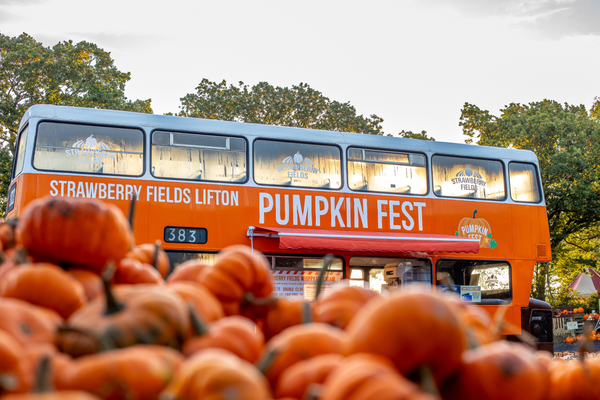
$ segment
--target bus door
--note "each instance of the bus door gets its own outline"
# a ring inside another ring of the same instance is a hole
[[[429,259],[417,258],[368,257],[364,256],[355,256],[350,258],[349,265],[349,284],[352,286],[358,286],[374,290],[380,293],[388,291],[392,291],[399,290],[403,287],[417,282],[432,285],[432,264]]]

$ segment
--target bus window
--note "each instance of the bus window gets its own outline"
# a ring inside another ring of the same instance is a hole
[[[541,196],[539,188],[536,170],[534,165],[525,163],[511,162],[509,165],[509,176],[511,197],[514,201],[523,202],[531,202],[535,203],[541,201]]]
[[[506,197],[504,186],[504,172],[501,161],[486,160],[471,158],[440,156],[433,156],[432,162],[433,174],[433,188],[435,195],[443,197],[457,197],[477,199],[498,200],[504,200]]]
[[[137,129],[48,122],[42,122],[38,125],[35,146],[34,167],[40,170],[103,174],[137,176],[142,175],[144,169],[143,160],[144,136],[142,131]]]
[[[350,260],[350,279],[349,284],[352,286],[361,286],[378,292],[399,290],[402,287],[417,283],[432,285],[432,269],[431,262],[427,259],[380,257],[353,256]]]
[[[266,256],[272,268],[271,272],[274,286],[273,295],[281,297],[298,298],[308,300],[314,300],[316,292],[316,282],[321,268],[323,264],[323,258],[316,258],[297,256]],[[323,286],[323,293],[328,291],[337,283],[341,283],[343,278],[343,259],[335,257],[332,262],[331,266]]]
[[[15,177],[21,173],[23,169],[25,157],[25,149],[27,140],[28,132],[28,126],[24,128],[19,137],[19,141],[17,147],[16,161],[14,174],[13,177]]]
[[[427,176],[425,156],[420,154],[401,153],[354,148],[349,148],[348,153],[348,185],[351,190],[409,194],[427,194]]]
[[[270,140],[256,140],[254,147],[254,179],[258,184],[308,187],[328,189],[341,189],[341,171],[340,150],[337,146],[291,142],[285,142]]]
[[[495,261],[459,260],[440,260],[437,265],[437,284],[446,286],[451,281],[460,293],[464,300],[485,304],[497,304],[511,300],[511,275],[510,266],[507,262]]]
[[[183,263],[183,262],[192,260],[199,261],[205,263],[209,265],[213,265],[216,259],[217,253],[188,252],[180,251],[168,251],[167,254],[172,268],[176,268],[178,265]]]
[[[247,164],[246,140],[239,138],[201,134],[192,134],[158,131],[152,133],[152,175],[156,177],[226,182],[245,182],[247,175]]]

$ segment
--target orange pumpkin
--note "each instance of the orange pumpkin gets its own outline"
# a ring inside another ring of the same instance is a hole
[[[257,362],[262,353],[264,342],[264,336],[260,330],[257,330],[255,324],[250,320],[241,316],[231,316],[220,319],[208,325],[193,313],[193,323],[195,327],[196,335],[186,340],[181,348],[181,352],[187,357],[205,349],[212,348],[219,348],[227,350],[234,354],[240,358],[252,363]]]
[[[189,321],[187,307],[179,295],[161,285],[146,284],[134,285],[118,285],[111,289],[106,282],[107,294],[92,301],[73,314],[68,321],[67,326],[59,336],[59,345],[62,351],[75,357],[98,352],[104,347],[127,347],[136,344],[152,344],[163,345],[179,348],[187,334]]]
[[[160,248],[160,240],[155,243],[153,244],[148,243],[137,246],[127,253],[125,257],[135,259],[145,264],[153,266],[160,274],[164,278],[170,273],[170,261],[165,251]]]
[[[224,249],[219,254],[215,265],[202,269],[198,278],[199,282],[206,286],[219,300],[222,304],[226,315],[237,315],[241,314],[242,303],[247,296],[251,296],[255,298],[265,298],[271,295],[273,288],[270,270],[267,260],[260,252],[252,251],[249,247],[241,245],[234,245]]]
[[[224,312],[220,303],[212,293],[202,285],[198,283],[190,281],[177,281],[166,283],[166,288],[167,288],[173,291],[178,295],[187,303],[193,307],[194,312],[198,315],[205,321],[210,322],[218,320],[224,317]],[[187,337],[194,337],[194,328],[191,323]]]
[[[371,354],[355,354],[342,361],[339,366],[329,374],[322,388],[319,400],[351,400],[374,399],[397,400],[434,400],[435,398],[430,395],[420,391],[417,385],[400,375],[394,368],[392,363],[384,357]]]
[[[266,340],[269,340],[273,337],[289,327],[302,324],[306,320],[312,320],[312,309],[315,303],[303,301],[303,299],[293,298],[288,299],[281,297],[275,299],[274,304],[270,307],[265,316],[261,321],[264,335]],[[311,315],[306,316],[307,312]]]
[[[188,260],[178,265],[167,278],[167,282],[184,281],[197,281],[201,271],[209,265],[199,260]]]
[[[160,272],[150,265],[143,263],[136,259],[127,257],[120,260],[120,261],[117,265],[115,273],[113,277],[113,284],[157,284],[164,283],[163,277],[161,276]]]
[[[342,354],[347,335],[345,331],[327,324],[319,323],[309,323],[290,327],[274,337],[268,342],[265,351],[265,355],[273,354],[274,358],[265,372],[265,375],[273,387],[277,384],[280,376],[287,368],[300,361],[324,354]]]
[[[322,354],[309,359],[297,362],[283,371],[276,385],[274,392],[277,398],[286,397],[297,399],[303,399],[307,398],[307,392],[312,384],[323,384],[331,372],[341,364],[344,357],[339,354]]]
[[[575,341],[576,340],[572,337],[568,336],[566,339],[566,343],[574,343]]]
[[[173,376],[170,382],[160,396],[160,400],[197,399],[203,399],[226,400],[235,398],[237,400],[268,400],[272,399],[267,381],[254,365],[237,357],[224,349],[208,349],[194,355],[183,362]]]
[[[36,305],[54,310],[62,317],[66,319],[74,312],[85,304],[87,300],[83,286],[73,277],[56,265],[44,263],[24,264],[6,274],[3,284],[0,288],[0,296],[20,299]]]
[[[8,333],[0,329],[0,395],[7,393],[18,393],[28,391],[32,384],[32,367],[30,362],[25,356],[24,349],[19,342]]]
[[[467,237],[476,238],[480,240],[480,248],[489,248],[491,243],[488,235],[491,235],[491,228],[489,224],[486,220],[481,218],[477,219],[476,216],[478,210],[474,209],[472,218],[464,217],[459,223],[457,232],[460,237]]]
[[[101,277],[95,272],[86,269],[78,268],[70,268],[66,271],[82,284],[84,289],[85,294],[88,301],[89,301],[94,299],[103,293],[103,285]]]
[[[315,321],[327,323],[340,328],[345,329],[350,321],[363,306],[369,301],[382,298],[380,294],[375,291],[359,287],[349,286],[340,286],[334,287],[331,291],[321,294],[317,300],[313,312]]]
[[[23,346],[28,346],[32,344],[41,343],[51,344],[55,342],[57,329],[63,322],[62,318],[53,311],[40,308],[22,300],[9,298],[0,298],[0,329],[9,333]]]
[[[47,196],[33,201],[23,210],[17,229],[17,238],[29,252],[32,257],[37,261],[49,262],[60,265],[68,265],[85,266],[95,271],[101,272],[109,261],[118,262],[129,251],[133,244],[133,236],[128,222],[119,208],[114,205],[93,199],[76,199]]]
[[[157,399],[161,391],[165,388],[173,373],[183,360],[182,355],[175,350],[164,346],[136,345],[123,349],[118,349],[107,352],[85,356],[72,361],[71,365],[58,377],[56,385],[58,389],[86,391],[104,399],[124,400],[129,399]]]
[[[448,381],[447,385],[443,387],[442,398],[450,400],[472,400],[479,399],[496,400],[513,399],[542,400],[547,398],[550,381],[549,373],[545,365],[535,357],[534,352],[527,347],[519,343],[504,341],[499,341],[464,352],[458,374]]]
[[[600,387],[597,382],[600,382],[600,357],[593,359],[587,359],[584,361],[572,361],[555,364],[550,368],[550,400],[576,399],[581,400],[596,400],[600,398]]]
[[[428,366],[438,383],[450,375],[461,362],[461,356],[466,347],[466,339],[460,317],[448,301],[447,297],[433,291],[428,287],[422,287],[414,285],[381,301],[370,302],[363,307],[351,321],[347,328],[348,336],[346,355],[364,352],[382,355],[389,358],[403,375],[408,376],[417,373],[423,367]]]

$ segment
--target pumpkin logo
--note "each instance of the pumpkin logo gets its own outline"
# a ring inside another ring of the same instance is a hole
[[[492,233],[490,225],[485,219],[476,218],[477,211],[475,208],[472,218],[465,217],[459,222],[458,229],[455,233],[455,236],[462,237],[472,238],[480,240],[479,248],[490,248],[494,249],[498,244],[492,238]]]
[[[307,158],[301,155],[298,150],[293,156],[289,156],[283,159],[281,165],[277,166],[278,171],[289,171],[288,176],[293,179],[295,178],[304,179],[309,179],[309,173],[317,174],[319,170],[314,167],[314,162]]]
[[[78,141],[73,144],[72,147],[77,148],[87,148],[91,149],[108,150],[110,149],[108,145],[101,141],[99,143],[92,133],[85,141],[81,140]]]

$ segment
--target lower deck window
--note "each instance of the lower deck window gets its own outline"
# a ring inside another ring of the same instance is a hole
[[[432,285],[432,268],[430,260],[426,259],[407,258],[373,257],[355,256],[350,259],[350,276],[349,285],[367,288],[379,292],[400,290],[405,287],[415,283]]]
[[[209,265],[213,265],[216,259],[217,253],[190,252],[168,251],[167,252],[172,269],[177,267],[180,264],[186,261],[193,260],[197,260],[205,263]]]
[[[512,296],[511,285],[511,273],[510,266],[507,262],[499,261],[455,260],[440,260],[437,265],[437,284],[445,290],[451,290],[460,295],[463,301],[470,301],[485,304],[500,304],[511,300]]]
[[[318,276],[323,264],[323,258],[279,256],[266,256],[271,266],[271,272],[274,286],[273,295],[280,297],[297,298],[307,300],[314,300],[316,292],[316,285]],[[334,258],[323,287],[323,293],[329,291],[337,283],[341,283],[343,278],[343,260],[340,258]]]

